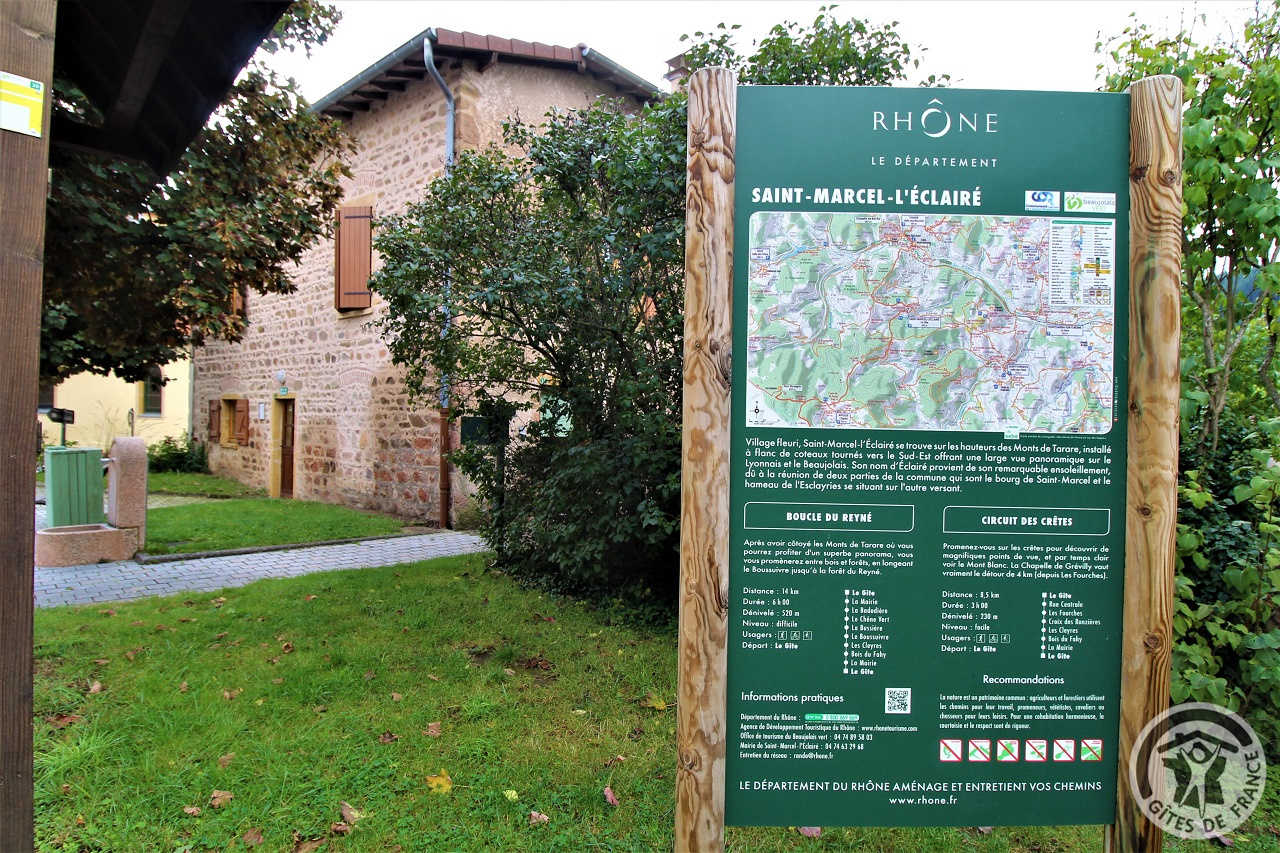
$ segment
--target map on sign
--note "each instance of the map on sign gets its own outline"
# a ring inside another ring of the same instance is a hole
[[[1113,424],[1115,221],[1044,217],[941,214],[757,212],[751,216],[749,239],[746,424],[755,427],[883,428],[894,429],[1102,434]]]

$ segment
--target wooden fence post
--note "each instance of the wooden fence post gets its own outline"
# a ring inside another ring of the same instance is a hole
[[[33,849],[32,727],[33,507],[34,494],[40,314],[55,20],[55,0],[8,0],[0,3],[0,70],[39,81],[45,86],[42,136],[35,137],[0,129],[0,251],[0,325],[0,435],[4,435],[0,467],[0,606],[4,607],[0,620],[0,851],[20,851]]]
[[[686,241],[679,637],[679,661],[675,851],[722,851],[725,800],[727,599],[728,589],[730,391],[732,372],[732,274],[736,79],[728,69],[703,69],[689,79]]]
[[[1182,221],[1181,117],[1183,85],[1177,77],[1166,75],[1139,80],[1131,86],[1130,158],[1130,307],[1127,493],[1124,615],[1117,815],[1115,824],[1107,828],[1106,845],[1108,851],[1160,851],[1163,833],[1141,813],[1129,783],[1129,754],[1135,739],[1145,724],[1168,707],[1170,693],[1179,417],[1180,300]]]

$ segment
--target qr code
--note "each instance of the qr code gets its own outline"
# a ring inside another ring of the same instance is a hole
[[[890,714],[911,714],[911,688],[886,688],[884,701],[885,713]]]

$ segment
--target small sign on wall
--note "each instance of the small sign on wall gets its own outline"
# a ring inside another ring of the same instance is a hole
[[[258,404],[258,420],[263,421],[267,419],[266,409],[266,405],[263,401]]]
[[[9,130],[36,137],[41,137],[44,108],[44,85],[39,81],[0,70],[0,129]]]

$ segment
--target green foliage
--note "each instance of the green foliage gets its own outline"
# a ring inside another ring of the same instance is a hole
[[[1174,701],[1209,701],[1243,713],[1275,755],[1280,739],[1280,467],[1273,457],[1274,438],[1280,431],[1280,419],[1265,422],[1253,429],[1228,412],[1222,422],[1219,446],[1211,451],[1196,444],[1184,450],[1179,488],[1179,515],[1176,538],[1179,563],[1175,604],[1172,691]]]
[[[484,532],[508,571],[558,590],[639,603],[670,602],[676,593],[678,537],[687,98],[677,93],[630,116],[610,103],[579,112],[550,114],[540,127],[514,120],[505,126],[505,148],[463,153],[450,174],[432,183],[421,201],[377,223],[375,246],[383,262],[370,286],[386,300],[389,313],[378,323],[395,362],[406,367],[408,389],[416,396],[446,394],[455,415],[505,405],[521,429],[508,443],[466,448],[455,455],[455,463],[477,483],[490,510]],[[792,82],[891,83],[909,66],[910,52],[889,28],[877,29],[857,20],[842,24],[824,11],[809,29],[783,24],[749,56],[740,56],[727,35],[701,37],[689,50],[689,68],[725,63],[754,82]]]
[[[1267,342],[1254,375],[1270,397],[1273,413],[1280,409],[1274,361],[1280,326],[1275,304],[1280,291],[1280,270],[1274,265],[1280,243],[1280,109],[1280,12],[1274,2],[1260,6],[1238,41],[1199,45],[1190,29],[1164,37],[1137,21],[1098,49],[1106,52],[1105,87],[1118,92],[1142,76],[1173,74],[1183,80],[1184,316],[1189,352],[1199,368],[1189,378],[1194,399],[1205,406],[1204,428],[1196,436],[1207,446],[1218,441],[1218,423],[1229,401],[1232,375],[1255,318],[1265,326]]]
[[[812,24],[807,27],[787,20],[772,27],[768,34],[753,46],[755,51],[748,55],[741,53],[734,43],[734,35],[739,25],[719,24],[714,33],[697,32],[680,38],[691,43],[685,54],[686,65],[691,69],[720,66],[732,69],[740,83],[756,85],[883,85],[903,79],[908,71],[918,68],[920,60],[896,32],[897,21],[879,27],[860,19],[839,20],[832,13],[837,6],[821,7]],[[942,85],[949,79],[949,75],[930,75],[920,85]]]
[[[165,437],[160,441],[149,446],[147,450],[149,473],[177,472],[190,473],[208,473],[207,456],[207,446],[185,433],[180,439]]]
[[[183,356],[188,345],[210,339],[239,339],[244,320],[229,310],[233,292],[243,288],[262,293],[286,293],[294,289],[288,274],[306,249],[330,228],[351,143],[340,124],[311,112],[292,80],[283,80],[256,61],[244,73],[170,175],[157,176],[140,163],[100,157],[55,146],[51,155],[52,178],[47,213],[41,360],[41,376],[52,381],[83,371],[115,374],[126,381],[145,380],[148,368]],[[324,40],[336,19],[334,11],[316,3],[295,4],[268,46],[269,51]],[[88,123],[101,117],[69,79],[56,78],[55,109]]]
[[[1179,559],[1174,620],[1173,700],[1213,701],[1243,712],[1267,744],[1280,743],[1280,551],[1277,541],[1277,492],[1280,476],[1275,460],[1280,394],[1276,390],[1277,300],[1280,295],[1280,273],[1275,264],[1280,238],[1280,54],[1280,10],[1272,3],[1260,7],[1237,41],[1200,44],[1189,29],[1165,37],[1136,21],[1104,46],[1106,89],[1119,90],[1145,75],[1172,74],[1184,81],[1183,184],[1184,199],[1182,452],[1176,541]]]

